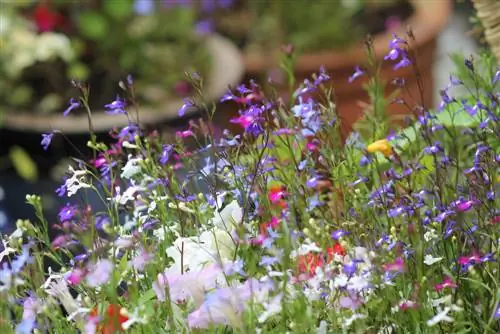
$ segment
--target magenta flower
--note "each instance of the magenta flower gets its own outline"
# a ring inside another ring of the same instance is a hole
[[[85,270],[82,268],[74,268],[71,272],[66,278],[67,282],[71,285],[77,285],[81,283],[86,274],[86,270]]]
[[[383,268],[385,271],[394,272],[403,272],[405,267],[404,260],[400,257],[398,257],[394,262],[385,264],[384,263]]]
[[[452,280],[451,278],[447,276],[442,283],[436,284],[435,287],[436,291],[439,292],[444,289],[447,288],[456,288],[457,286]]]
[[[180,131],[176,131],[176,136],[182,138],[186,138],[192,136],[194,136],[194,134],[191,130],[187,129],[189,130]]]

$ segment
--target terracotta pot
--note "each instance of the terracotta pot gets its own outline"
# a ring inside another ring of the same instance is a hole
[[[363,109],[359,101],[368,102],[368,97],[362,86],[366,79],[359,78],[351,84],[348,83],[348,78],[354,71],[355,66],[365,64],[367,60],[364,48],[361,43],[346,50],[334,50],[302,55],[296,59],[295,75],[298,83],[302,81],[323,66],[331,76],[339,115],[342,121],[342,131],[344,136],[351,131],[353,123],[361,117]],[[407,21],[403,23],[399,29],[394,32],[401,36],[405,36],[409,25],[413,30],[416,40],[412,45],[416,51],[418,66],[421,76],[424,89],[423,96],[423,107],[432,107],[434,90],[432,70],[436,48],[436,42],[438,35],[447,22],[451,9],[451,1],[447,0],[413,0],[414,11]],[[405,68],[398,71],[393,70],[394,62],[384,61],[381,71],[382,78],[389,82],[396,77],[404,78],[409,92],[403,94],[403,98],[411,101],[410,95],[420,103],[420,94],[412,67]],[[258,77],[276,68],[278,51],[271,54],[255,53],[246,53],[244,57],[248,77]],[[392,33],[387,32],[374,36],[374,49],[377,59],[381,61],[387,52],[389,43],[392,38]],[[391,114],[404,114],[409,112],[404,106],[392,104],[387,111]],[[387,93],[394,91],[394,87],[389,84]]]

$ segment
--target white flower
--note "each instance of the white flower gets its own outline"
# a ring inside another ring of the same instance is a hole
[[[432,240],[434,240],[439,237],[438,236],[435,229],[429,229],[428,231],[424,233],[424,238],[426,242],[428,242]]]
[[[317,329],[316,330],[316,334],[327,334],[328,327],[328,323],[324,320],[322,320],[319,325]]]
[[[353,322],[359,319],[363,319],[367,317],[366,315],[362,314],[353,314],[352,316],[346,319],[345,319],[343,323],[345,327],[350,327]]]
[[[258,322],[262,324],[263,323],[269,318],[276,314],[280,313],[282,309],[281,302],[282,298],[282,294],[279,294],[273,298],[269,303],[265,302],[261,304],[264,308],[264,312],[260,314],[260,315],[257,320]]]
[[[68,314],[73,314],[77,312],[80,308],[79,304],[72,296],[69,290],[66,280],[63,278],[58,278],[50,281],[45,289],[46,293],[51,296],[57,299],[61,303]],[[79,316],[76,315],[72,318],[79,319]]]
[[[430,265],[429,266],[442,260],[444,258],[440,257],[434,258],[432,255],[428,254],[426,256],[425,254],[424,261],[423,261],[426,265]]]
[[[306,239],[303,244],[302,243],[298,249],[291,252],[290,257],[294,258],[301,255],[305,255],[311,252],[320,252],[324,251],[313,242],[312,243],[310,239]]]
[[[431,319],[427,321],[427,325],[431,327],[443,321],[448,322],[452,322],[455,320],[449,316],[448,317],[448,313],[452,310],[451,309],[450,307],[445,307],[444,309],[437,314]]]
[[[126,164],[122,169],[121,177],[126,179],[130,179],[141,171],[141,165],[140,167],[139,163],[144,160],[141,158],[134,158],[133,159],[131,155],[129,155],[128,160]]]
[[[67,191],[67,196],[70,197],[75,194],[82,188],[90,188],[91,186],[90,184],[86,183],[83,179],[87,172],[86,170],[74,170],[74,168],[70,165],[68,169],[72,176],[66,180],[65,185],[65,187]]]
[[[139,309],[135,308],[133,313],[128,312],[124,309],[120,310],[120,313],[128,317],[127,321],[123,322],[121,326],[125,331],[129,329],[134,323],[147,324],[147,319],[148,318],[139,316]]]
[[[35,51],[35,56],[37,60],[41,62],[56,58],[60,58],[67,62],[71,61],[74,57],[74,53],[71,44],[70,39],[66,35],[52,32],[45,32],[38,35]]]
[[[452,297],[451,295],[447,295],[445,296],[437,299],[431,300],[432,307],[433,306],[435,307],[442,304],[450,305],[452,302]]]
[[[135,201],[135,198],[138,192],[140,192],[144,190],[144,188],[137,186],[133,185],[129,187],[128,187],[123,194],[120,194],[120,189],[118,186],[116,189],[117,194],[114,198],[113,200],[118,203],[124,206],[127,202],[131,201]]]
[[[214,217],[209,221],[210,225],[227,231],[233,231],[236,227],[241,221],[243,216],[243,210],[239,205],[237,201],[234,200],[226,206],[222,211],[214,213]]]

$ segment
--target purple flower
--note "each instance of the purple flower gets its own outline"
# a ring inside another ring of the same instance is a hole
[[[323,66],[321,66],[319,76],[318,74],[314,82],[314,86],[318,86],[322,83],[327,81],[330,80],[330,77]]]
[[[95,264],[90,267],[90,272],[87,276],[87,281],[88,285],[92,287],[96,287],[107,283],[113,270],[113,264],[110,260],[102,259]]]
[[[310,178],[306,183],[307,187],[311,188],[315,188],[317,186],[318,182],[318,177],[315,176],[315,177]]]
[[[27,264],[32,263],[32,258],[30,255],[30,251],[31,245],[29,244],[24,244],[22,248],[22,253],[15,258],[11,263],[11,268],[13,273],[19,273],[23,267]]]
[[[162,165],[165,165],[168,161],[173,151],[173,145],[163,145],[162,152],[159,160]]]
[[[406,67],[410,66],[412,64],[410,60],[405,53],[403,56],[401,60],[396,64],[394,65],[393,69],[396,70]]]
[[[69,105],[67,109],[63,112],[63,116],[67,116],[71,111],[79,107],[80,107],[80,102],[76,100],[73,98],[71,98],[68,103]]]
[[[136,124],[130,123],[129,125],[125,127],[119,132],[118,137],[121,139],[131,142],[135,142],[135,136],[140,134],[141,132],[139,128]]]
[[[154,257],[154,255],[148,252],[144,249],[140,249],[138,253],[131,262],[134,269],[140,272],[142,272],[144,269],[147,263],[151,261]]]
[[[398,47],[395,48],[390,50],[388,54],[384,57],[384,60],[388,60],[388,59],[392,60],[396,60],[398,59],[400,55],[402,50]]]
[[[178,115],[181,117],[183,117],[188,110],[192,107],[194,106],[194,105],[191,100],[185,98],[184,100],[183,98],[184,104],[179,108],[178,113]]]
[[[63,207],[60,211],[58,215],[60,222],[63,222],[71,220],[78,212],[78,210],[76,206],[72,206],[68,204],[67,205]]]
[[[155,7],[155,0],[135,0],[134,6],[134,10],[137,14],[142,15],[146,15],[150,14],[154,11]]]
[[[52,139],[54,135],[54,132],[52,132],[50,133],[42,134],[42,138],[41,145],[44,150],[47,151],[49,146],[51,143]]]
[[[359,77],[365,74],[365,72],[358,66],[355,67],[355,72],[348,78],[348,82],[351,83]]]
[[[202,20],[198,22],[197,22],[195,26],[195,31],[198,36],[205,36],[210,34],[214,32],[214,24],[212,20]]]
[[[117,96],[115,101],[105,105],[105,112],[110,115],[125,114],[126,114],[126,110],[125,109],[126,105],[126,101],[118,96]]]
[[[333,232],[332,232],[331,236],[333,240],[338,240],[344,236],[350,234],[349,232],[342,230],[337,230]]]

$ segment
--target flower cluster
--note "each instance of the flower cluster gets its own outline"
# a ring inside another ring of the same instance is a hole
[[[27,201],[35,208],[39,222],[18,221],[16,231],[4,241],[0,278],[3,315],[18,333],[78,331],[83,333],[142,332],[218,332],[222,330],[265,333],[389,332],[494,332],[499,320],[498,273],[498,195],[499,147],[497,70],[478,60],[453,84],[466,86],[471,94],[452,97],[451,89],[445,96],[446,106],[439,112],[424,109],[408,128],[366,142],[357,135],[344,142],[339,134],[340,120],[324,85],[330,78],[323,69],[296,89],[291,105],[267,96],[255,82],[234,88],[221,99],[236,104],[240,114],[231,121],[242,126],[240,135],[225,131],[216,139],[204,122],[193,122],[167,143],[133,123],[114,133],[117,142],[110,144],[90,142],[96,153],[91,161],[73,164],[57,194],[68,199],[54,224],[55,238],[49,239],[40,196],[27,196]],[[405,61],[407,43],[395,36],[387,59]],[[110,114],[124,113],[121,97],[106,106]],[[84,200],[92,191],[105,205],[93,208]],[[471,116],[468,106],[481,104]],[[51,138],[45,135],[41,144],[48,146]],[[189,104],[204,104],[197,96]]]

